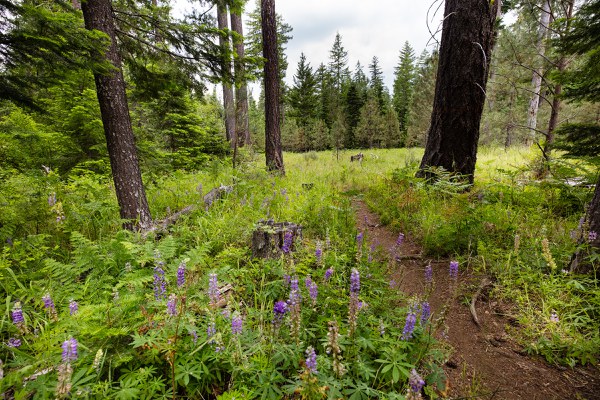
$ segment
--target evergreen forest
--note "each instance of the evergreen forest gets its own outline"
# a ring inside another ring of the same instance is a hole
[[[376,38],[387,44],[385,54],[361,54],[334,17],[314,12],[314,37],[325,23],[333,34],[320,41],[330,49],[320,60],[306,47],[292,63],[289,48],[305,31],[297,35],[279,0],[0,0],[0,329],[0,399],[470,399],[599,399],[600,387],[600,0],[433,0],[422,22],[430,37],[424,49],[400,36]],[[393,77],[386,60],[394,55]]]

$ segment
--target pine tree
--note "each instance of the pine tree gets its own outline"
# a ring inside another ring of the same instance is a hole
[[[485,99],[485,90],[487,82],[492,51],[495,41],[495,32],[499,3],[479,0],[447,0],[445,6],[439,61],[433,109],[425,152],[417,176],[422,177],[433,177],[436,173],[431,171],[430,167],[440,167],[462,176],[468,183],[473,184],[479,134],[479,127]]]
[[[348,129],[345,146],[348,148],[353,148],[356,146],[355,139],[355,131],[360,119],[360,111],[363,106],[364,102],[357,88],[357,85],[353,80],[349,85],[345,98],[346,125]]]
[[[331,74],[333,86],[336,90],[338,94],[342,92],[342,86],[349,79],[350,75],[348,67],[348,54],[342,44],[342,38],[338,31],[336,35],[333,45],[330,51],[330,55],[329,70]]]
[[[383,73],[379,64],[378,57],[374,56],[370,65],[369,64],[370,78],[370,89],[372,92],[378,103],[379,109],[380,114],[384,115],[386,108],[386,101],[384,93],[385,91],[383,81]]]
[[[318,118],[319,110],[319,98],[317,92],[317,81],[315,77],[311,66],[306,60],[304,53],[302,53],[298,64],[297,71],[293,78],[294,84],[288,94],[289,104],[291,108],[289,116],[296,119],[299,126],[306,128]]]
[[[395,77],[393,89],[393,106],[398,118],[400,134],[404,139],[407,135],[409,122],[410,109],[412,102],[416,75],[415,66],[415,58],[414,51],[409,42],[405,42],[404,46],[400,53],[399,63],[395,70]],[[404,144],[405,140],[400,144]]]
[[[361,109],[359,122],[355,131],[355,138],[359,148],[365,148],[382,147],[386,140],[385,137],[385,117],[380,112],[378,99],[372,95],[369,95],[365,104]]]
[[[434,51],[431,55],[424,49],[417,62],[415,82],[415,86],[420,89],[414,93],[409,112],[409,119],[410,123],[407,130],[407,136],[404,144],[406,147],[419,146],[425,146],[427,133],[431,120],[430,117],[432,112],[435,86],[435,79],[437,71],[438,57],[437,51]]]
[[[319,117],[325,124],[329,128],[331,128],[334,120],[331,111],[333,107],[335,90],[332,82],[332,78],[328,70],[322,62],[316,72],[316,76],[319,99]]]

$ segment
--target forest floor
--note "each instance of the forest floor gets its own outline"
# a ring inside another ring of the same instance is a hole
[[[450,260],[428,260],[420,257],[423,249],[408,236],[395,253],[397,234],[380,223],[379,216],[371,211],[361,199],[355,199],[353,203],[356,212],[357,228],[366,235],[370,243],[375,243],[388,262],[396,252],[403,257],[398,261],[391,263],[390,278],[408,296],[428,297],[434,320],[445,312],[445,330],[436,333],[436,337],[445,341],[451,349],[451,355],[444,367],[449,382],[445,395],[455,399],[579,399],[600,399],[600,373],[596,367],[567,368],[550,365],[539,357],[527,355],[508,332],[518,330],[515,320],[510,318],[511,305],[487,297],[489,290],[480,290],[481,294],[477,297],[476,310],[480,326],[475,324],[467,301],[460,299],[471,299],[474,294],[490,278],[483,276],[478,276],[461,268],[457,282],[453,282],[448,273]],[[433,269],[433,289],[428,292],[424,274],[425,267],[429,262]]]

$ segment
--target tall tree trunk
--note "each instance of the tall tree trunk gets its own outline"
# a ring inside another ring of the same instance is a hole
[[[432,115],[425,152],[417,176],[431,178],[432,174],[428,171],[428,167],[442,167],[447,170],[464,176],[469,183],[473,182],[481,117],[485,100],[485,92],[491,55],[495,39],[495,23],[500,1],[478,0],[446,0],[444,18]]]
[[[262,31],[263,45],[263,56],[266,60],[264,68],[265,102],[265,145],[266,163],[268,171],[276,171],[284,175],[285,173],[281,144],[279,103],[280,91],[280,83],[278,71],[278,58],[275,4],[274,0],[261,0]]]
[[[237,143],[237,139],[235,135],[235,112],[233,90],[231,83],[232,79],[230,56],[231,54],[231,46],[228,34],[221,33],[219,37],[219,44],[221,47],[223,55],[222,68],[222,78],[223,98],[225,117],[226,138],[230,142],[231,146],[235,151]],[[224,1],[217,1],[217,21],[219,30],[229,30],[227,6]]]
[[[532,79],[533,94],[532,95],[528,111],[528,120],[527,124],[529,131],[528,145],[532,143],[535,137],[537,125],[537,116],[539,108],[543,71],[543,62],[545,54],[545,41],[548,31],[550,19],[550,0],[542,0],[543,3],[540,18],[540,24],[538,29],[538,33],[536,47],[539,58],[539,65],[534,69]]]
[[[231,28],[237,35],[233,42],[235,51],[237,56],[234,60],[234,70],[236,86],[235,94],[236,102],[236,134],[238,138],[238,142],[241,147],[245,144],[251,145],[251,140],[249,126],[248,103],[247,85],[245,77],[244,55],[245,55],[243,39],[243,27],[242,23],[241,12],[231,11],[230,15],[231,23]]]
[[[545,161],[542,165],[539,175],[540,179],[550,172],[550,163],[552,147],[555,140],[555,134],[554,132],[558,125],[558,118],[562,103],[561,97],[562,91],[562,84],[556,83],[554,87],[553,100],[551,112],[546,139],[543,149],[543,156]],[[574,1],[572,0],[567,2],[567,10],[566,14],[567,24],[566,29],[568,33],[570,22],[573,13]],[[557,64],[557,68],[559,75],[565,71],[568,63],[567,58],[562,54]]]
[[[588,208],[583,225],[582,233],[579,239],[580,249],[576,251],[571,260],[570,267],[570,271],[577,273],[589,273],[593,271],[593,266],[591,262],[586,259],[590,254],[591,247],[598,253],[600,250],[600,177],[595,188],[594,196]],[[590,247],[585,249],[584,244]]]
[[[126,96],[125,85],[121,67],[121,61],[117,48],[114,22],[110,0],[87,0],[82,3],[82,8],[86,30],[99,30],[110,37],[111,44],[105,53],[95,52],[94,57],[105,57],[114,65],[115,69],[107,74],[94,73],[96,87],[115,187],[116,194],[120,208],[121,218],[125,220],[124,228],[131,229],[138,227],[144,228],[149,226],[152,222],[139,167],[135,143]]]

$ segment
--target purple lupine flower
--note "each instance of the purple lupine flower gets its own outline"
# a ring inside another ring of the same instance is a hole
[[[214,337],[216,334],[216,327],[215,322],[211,321],[208,326],[207,329],[207,337],[208,343],[212,344],[213,343],[215,342]]]
[[[162,299],[166,297],[166,286],[165,273],[161,266],[164,263],[160,262],[154,269],[154,276],[153,287],[155,299],[158,300]]]
[[[290,285],[291,281],[291,276],[287,274],[283,274],[285,275],[283,276],[284,282],[286,287]]]
[[[425,384],[425,382],[421,377],[416,371],[415,369],[412,369],[411,373],[409,377],[409,385],[412,392],[416,394],[421,392],[421,390]]]
[[[403,340],[410,340],[412,337],[415,327],[416,320],[416,316],[414,312],[410,309],[407,315],[405,325],[403,330],[402,339]]]
[[[70,316],[71,315],[73,315],[77,313],[78,311],[78,303],[73,299],[71,299],[69,303]]]
[[[316,303],[318,295],[318,287],[316,283],[315,282],[311,282],[310,286],[308,287],[309,293],[309,295],[313,303],[313,305],[316,305]]]
[[[317,364],[316,353],[313,347],[309,346],[306,350],[306,359],[305,364],[307,369],[310,373],[315,374],[317,373]]]
[[[363,237],[363,233],[361,232],[359,232],[356,236],[357,247],[359,248],[362,247]]]
[[[212,306],[216,306],[220,299],[220,294],[218,286],[218,281],[217,274],[214,274],[214,273],[209,275],[209,286],[208,290],[209,304]]]
[[[358,311],[362,310],[362,309],[367,307],[368,305],[367,303],[362,301],[358,301],[357,305],[357,309]]]
[[[286,231],[284,234],[283,244],[281,250],[282,248],[283,253],[287,254],[290,252],[293,240],[293,233],[290,231]]]
[[[431,314],[430,304],[426,301],[422,303],[421,304],[421,315],[420,320],[422,325],[426,324]]]
[[[177,296],[174,294],[170,294],[167,303],[167,311],[168,315],[172,316],[176,316],[178,314],[177,309]]]
[[[12,337],[14,338],[10,338],[7,343],[7,346],[12,348],[16,348],[20,347],[22,343],[20,339],[16,338]]]
[[[177,287],[181,287],[185,284],[185,280],[186,264],[185,262],[181,262],[178,268],[177,273]]]
[[[556,312],[554,311],[553,310],[550,317],[550,321],[554,323],[558,323],[559,322],[559,318]]]
[[[581,230],[585,222],[585,217],[581,217],[578,224],[578,229]]]
[[[433,279],[433,271],[431,266],[430,264],[425,267],[425,281],[428,283],[432,283]]]
[[[63,363],[68,363],[77,359],[78,354],[77,351],[78,344],[77,340],[72,337],[62,343],[62,359]]]
[[[226,319],[230,319],[231,315],[231,311],[227,308],[225,308],[221,313],[222,316]]]
[[[24,319],[20,302],[15,302],[14,306],[12,310],[12,319],[14,324],[18,326],[24,324]]]
[[[305,279],[305,286],[308,290],[309,289],[312,283],[312,280],[310,276],[307,276]]]
[[[593,231],[589,231],[588,236],[588,241],[591,242],[595,241],[596,240],[598,236],[597,232]]]
[[[55,310],[55,306],[53,301],[49,293],[46,293],[43,297],[42,295],[42,300],[44,304],[44,308],[45,308],[51,311],[51,310]]]
[[[330,279],[333,274],[334,271],[333,268],[328,268],[325,273],[325,279],[326,281]]]
[[[358,293],[360,290],[360,276],[358,270],[354,267],[351,272],[350,281],[350,292],[353,293]]]
[[[276,324],[280,323],[283,318],[288,310],[288,304],[284,301],[279,301],[274,304],[273,310],[274,316],[273,323]]]
[[[323,252],[320,241],[319,243],[318,241],[315,251],[315,256],[317,264],[320,265],[322,261],[322,256]]]
[[[450,263],[449,274],[450,278],[455,279],[459,278],[458,277],[458,273],[459,263],[456,261],[451,261]]]
[[[290,282],[290,291],[288,303],[291,307],[295,305],[300,304],[301,300],[301,296],[298,284],[298,279],[297,277],[293,277]]]
[[[402,233],[399,233],[399,235],[396,241],[396,246],[401,246],[403,244],[405,237],[406,236]]]
[[[240,314],[236,312],[233,316],[231,322],[231,327],[232,333],[233,335],[237,335],[242,333],[243,321],[241,315],[239,315]]]
[[[192,330],[191,329],[190,334],[192,337],[193,344],[196,344],[198,339],[198,335],[196,330]]]

